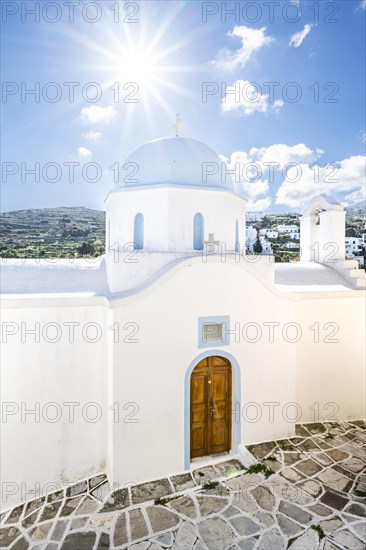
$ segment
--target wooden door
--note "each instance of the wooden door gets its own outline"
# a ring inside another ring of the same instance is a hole
[[[191,458],[220,453],[229,451],[231,447],[231,394],[232,390],[231,379],[231,365],[229,361],[221,357],[216,356],[203,359],[194,369],[191,376],[191,401],[190,408],[191,438]]]

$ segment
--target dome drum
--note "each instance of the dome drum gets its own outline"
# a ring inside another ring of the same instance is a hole
[[[192,252],[202,250],[204,241],[208,241],[212,237],[223,245],[227,251],[235,251],[238,247],[238,235],[244,238],[245,200],[234,192],[232,177],[222,178],[220,166],[224,162],[210,147],[196,140],[178,137],[158,139],[147,143],[130,155],[124,164],[128,175],[106,199],[107,222],[107,250],[117,243],[120,249],[128,245],[140,251],[153,252]]]

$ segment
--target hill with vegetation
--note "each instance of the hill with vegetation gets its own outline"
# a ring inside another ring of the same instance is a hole
[[[105,252],[105,212],[81,207],[60,207],[56,208],[30,209],[1,213],[0,218],[0,228],[1,234],[0,257],[7,258],[51,258],[94,257],[99,256]]]
[[[0,229],[1,233],[0,258],[59,258],[96,257],[102,255],[105,251],[105,212],[81,207],[60,207],[56,208],[31,209],[7,212],[0,214]],[[346,235],[350,237],[359,236],[365,231],[365,200],[347,208]],[[280,236],[271,242],[276,261],[295,261],[299,259],[299,248],[291,250],[285,247],[290,240],[289,236]],[[291,214],[269,214],[260,222],[250,224],[258,229],[275,227],[279,224],[290,224],[299,225],[299,214]]]
[[[364,221],[366,217],[366,200],[360,202],[350,206],[346,207],[346,215],[347,219]]]

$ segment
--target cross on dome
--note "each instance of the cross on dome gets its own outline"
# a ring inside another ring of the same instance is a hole
[[[178,112],[176,115],[176,120],[174,125],[172,126],[175,128],[176,132],[176,137],[179,137],[179,133],[180,125],[182,121],[181,117],[180,116]]]

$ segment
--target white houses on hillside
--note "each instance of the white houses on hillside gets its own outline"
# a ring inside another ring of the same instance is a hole
[[[351,237],[346,237],[345,240],[345,249],[346,257],[352,257],[355,255],[357,255],[363,251],[365,245],[364,240],[363,238]]]
[[[292,225],[281,224],[277,225],[277,231],[281,234],[287,234],[294,233],[298,232],[299,229],[297,225]]]
[[[261,211],[248,211],[246,217],[247,222],[258,222],[262,221],[264,217],[264,213]]]
[[[267,228],[264,228],[260,229],[260,235],[265,236],[270,239],[277,239],[278,237],[278,231],[273,229]]]

